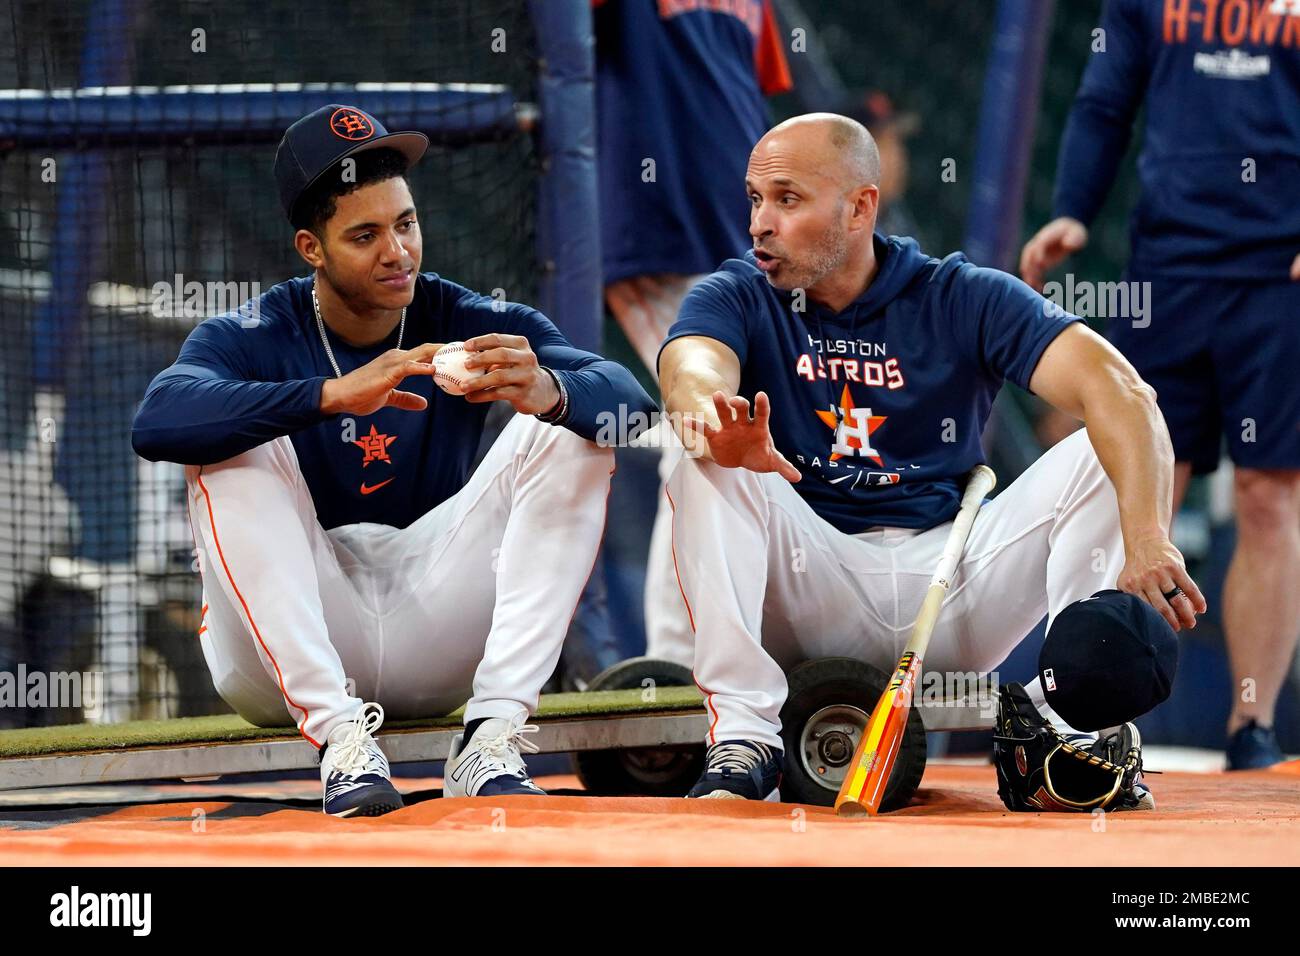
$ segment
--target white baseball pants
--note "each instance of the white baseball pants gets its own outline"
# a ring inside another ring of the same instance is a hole
[[[322,529],[290,439],[281,437],[216,465],[186,467],[190,510],[204,586],[202,648],[217,690],[242,717],[259,726],[293,725],[318,748],[336,723],[352,719],[363,701],[376,700],[397,719],[444,715],[467,701],[466,719],[513,716],[535,709],[541,688],[552,673],[603,533],[614,453],[561,428],[516,414],[461,491],[404,529],[369,523]]]
[[[707,699],[710,721],[708,742],[745,738],[781,748],[779,713],[786,697],[785,672],[804,660],[829,656],[856,657],[890,674],[901,654],[948,535],[950,521],[923,532],[885,528],[854,535],[842,533],[817,515],[781,476],[724,468],[711,461],[682,457],[666,486],[673,509],[673,555],[694,635],[694,674]],[[1115,585],[1124,557],[1116,494],[1083,429],[1052,448],[978,513],[964,555],[924,657],[924,670],[987,673],[1003,660],[1045,615],[1051,619],[1068,604]],[[1027,689],[1047,718],[1065,726],[1045,705],[1036,679]]]
[[[691,665],[693,653],[693,638],[672,565],[671,540],[671,510],[662,489],[678,457],[672,446],[682,447],[674,435],[661,456],[659,466],[660,492],[647,558],[643,608],[648,656]],[[628,340],[656,382],[658,353],[674,322],[686,295],[706,275],[653,274],[624,278],[605,287],[606,303]]]

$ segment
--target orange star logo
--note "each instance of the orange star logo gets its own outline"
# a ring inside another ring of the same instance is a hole
[[[836,432],[836,445],[845,445],[850,448],[859,450],[863,448],[863,437],[869,441],[872,434],[886,421],[887,416],[872,415],[869,409],[859,409],[854,405],[853,398],[846,383],[842,392],[839,408],[831,411],[816,410],[816,414],[825,424]],[[883,468],[883,462],[880,456],[873,452],[865,456]],[[857,420],[857,427],[845,427],[845,419]],[[844,456],[841,452],[836,451],[830,455],[831,462]],[[865,436],[862,434],[865,423]]]
[[[397,436],[390,436],[377,432],[376,426],[372,424],[368,435],[359,440],[351,442],[361,448],[365,453],[362,464],[364,468],[372,461],[378,460],[392,463],[387,451],[388,445],[395,441]]]

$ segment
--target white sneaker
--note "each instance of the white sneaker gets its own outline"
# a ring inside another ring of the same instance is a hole
[[[529,777],[520,751],[531,753],[539,752],[537,746],[524,738],[522,734],[538,732],[538,726],[525,724],[523,714],[512,719],[490,718],[481,723],[464,753],[459,752],[464,745],[463,734],[454,737],[444,773],[444,797],[482,797],[521,794],[546,795]]]
[[[326,814],[339,817],[358,816],[379,816],[401,808],[404,802],[391,783],[389,763],[371,734],[382,725],[384,714],[382,707],[376,703],[365,703],[354,720],[337,725],[330,732],[321,756],[321,777],[324,790],[323,809]]]

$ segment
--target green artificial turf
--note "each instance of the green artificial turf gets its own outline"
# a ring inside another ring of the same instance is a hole
[[[140,721],[108,725],[83,724],[0,731],[0,759],[126,748],[231,742],[298,737],[295,727],[263,728],[252,726],[236,715],[213,716]],[[695,687],[665,687],[656,689],[654,700],[644,700],[641,689],[544,695],[532,720],[542,720],[699,710],[703,698]],[[429,719],[385,722],[384,730],[461,727],[461,709],[449,716]]]

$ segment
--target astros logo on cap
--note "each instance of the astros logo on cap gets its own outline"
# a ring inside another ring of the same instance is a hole
[[[330,129],[338,136],[343,139],[357,141],[366,139],[374,135],[375,130],[372,122],[366,115],[352,108],[342,107],[335,111],[330,118]]]

